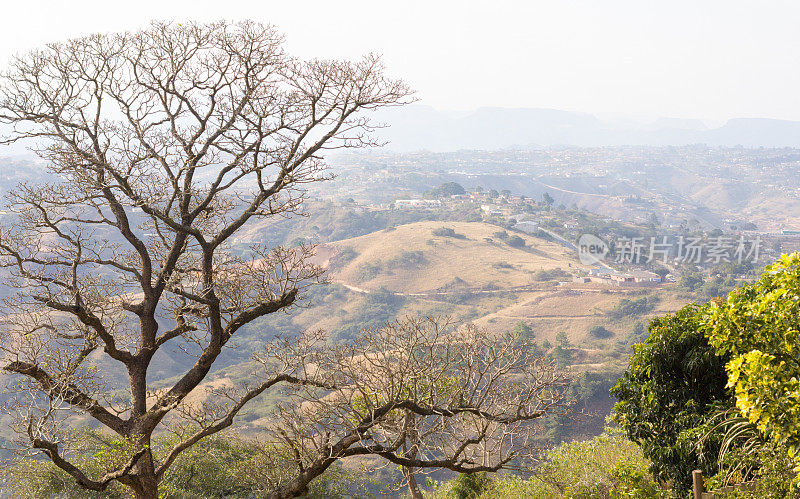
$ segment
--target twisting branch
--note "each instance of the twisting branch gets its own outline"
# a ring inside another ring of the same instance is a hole
[[[83,37],[52,45],[15,58],[0,78],[0,121],[13,130],[0,144],[29,139],[57,182],[21,187],[9,197],[14,226],[0,229],[0,267],[8,270],[19,295],[6,301],[8,314],[2,332],[0,368],[37,381],[28,387],[47,396],[57,390],[68,410],[100,420],[145,449],[138,459],[97,483],[74,470],[45,438],[39,448],[83,486],[94,490],[116,479],[140,497],[155,497],[165,466],[157,472],[149,441],[166,417],[189,412],[187,397],[201,385],[224,349],[241,329],[262,317],[296,305],[307,287],[321,279],[321,270],[309,262],[315,249],[251,247],[246,258],[231,250],[232,238],[265,218],[301,212],[306,184],[325,179],[324,150],[376,145],[368,134],[374,129],[363,112],[412,101],[411,92],[402,81],[386,78],[379,58],[371,54],[360,61],[300,61],[282,50],[282,38],[272,27],[250,22],[217,24],[155,23],[143,31]],[[151,360],[167,345],[196,358],[194,362],[175,362],[166,377],[179,379],[171,388],[157,392],[152,387]],[[105,401],[126,390],[125,410],[116,416],[78,388],[90,385]],[[281,371],[266,379],[294,386],[309,382],[312,377]],[[239,407],[206,430],[216,431],[230,425]],[[242,399],[242,405],[273,385],[261,385]],[[190,440],[165,459],[169,462],[198,440]],[[52,433],[68,440],[67,428],[56,428]],[[110,371],[102,356],[120,361]],[[126,386],[110,386],[123,377]]]

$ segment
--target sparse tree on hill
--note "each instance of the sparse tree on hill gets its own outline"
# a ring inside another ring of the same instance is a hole
[[[283,389],[287,402],[264,429],[276,448],[287,449],[294,466],[268,484],[271,498],[304,495],[310,482],[343,456],[376,455],[410,468],[446,468],[462,472],[499,469],[530,450],[530,425],[561,403],[563,380],[548,364],[527,357],[518,347],[494,343],[490,336],[476,331],[443,334],[438,326],[410,322],[367,334],[351,345],[323,348],[317,335],[282,340],[257,357],[263,367],[242,386],[211,386],[203,382],[237,333],[261,317],[296,306],[304,289],[321,278],[321,270],[309,261],[314,248],[268,248],[255,245],[245,254],[229,251],[237,235],[260,220],[300,212],[304,185],[326,177],[322,155],[328,149],[370,146],[372,125],[360,112],[408,102],[410,91],[402,82],[385,77],[379,59],[370,56],[357,63],[293,59],[281,49],[282,38],[270,27],[253,23],[155,24],[141,32],[91,36],[56,44],[15,59],[0,83],[0,120],[14,127],[9,141],[32,139],[36,151],[63,182],[55,185],[21,185],[8,199],[15,223],[0,229],[0,253],[7,283],[19,289],[7,302],[1,332],[2,368],[13,380],[5,394],[20,449],[44,455],[85,489],[100,491],[117,482],[140,498],[155,498],[176,457],[199,441],[230,426],[245,405],[263,393]],[[76,445],[75,427],[88,418],[114,437],[94,451]],[[181,350],[190,361],[168,382],[155,374],[154,364]],[[167,449],[150,447],[153,435],[162,430],[178,435],[178,443]]]

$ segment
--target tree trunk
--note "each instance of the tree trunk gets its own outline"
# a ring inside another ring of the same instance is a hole
[[[414,473],[414,468],[404,466],[402,469],[403,474],[408,484],[409,491],[412,499],[423,499],[423,497],[416,480]]]
[[[140,487],[134,488],[134,497],[137,499],[158,499],[158,486],[154,476],[153,477],[143,478],[139,478]]]
[[[126,484],[133,490],[135,499],[158,499],[158,481],[156,478],[154,464],[151,451],[149,447],[150,443],[150,438],[144,438],[140,440],[140,445],[147,445],[147,450],[138,460],[132,470],[131,483]]]
[[[410,450],[406,450],[406,442],[403,443],[403,447],[406,454],[409,458],[414,459],[418,452],[418,443],[417,441],[419,437],[415,425],[416,418],[413,413],[409,412],[406,415],[406,426],[412,445]],[[402,472],[407,482],[412,499],[423,499],[422,495],[416,480],[413,467],[402,466]]]

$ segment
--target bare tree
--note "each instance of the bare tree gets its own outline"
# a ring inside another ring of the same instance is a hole
[[[385,77],[379,59],[370,55],[358,63],[294,59],[281,50],[282,38],[270,27],[253,23],[155,24],[141,32],[91,36],[56,44],[15,59],[0,82],[0,120],[14,127],[8,141],[31,139],[59,183],[22,185],[8,199],[15,223],[0,230],[0,254],[10,285],[20,289],[7,301],[0,346],[4,354],[0,367],[13,377],[6,409],[14,414],[19,446],[48,457],[85,489],[101,490],[118,481],[140,498],[157,498],[159,484],[180,453],[205,437],[229,427],[244,405],[264,392],[282,387],[303,404],[284,407],[267,431],[292,450],[298,469],[273,481],[274,497],[296,497],[337,458],[370,453],[410,468],[442,467],[463,472],[498,469],[519,455],[528,440],[514,432],[558,404],[562,380],[548,366],[488,341],[487,335],[445,337],[413,322],[365,335],[359,343],[325,350],[310,338],[289,340],[264,352],[259,380],[201,403],[189,402],[235,334],[254,320],[296,305],[304,289],[318,281],[323,271],[309,262],[314,248],[251,248],[245,257],[229,250],[236,234],[262,219],[301,213],[305,185],[326,178],[325,150],[375,145],[369,133],[375,128],[360,112],[409,102],[411,92],[402,82]],[[74,428],[88,418],[120,436],[123,450],[101,473],[91,473],[75,464]],[[168,388],[153,388],[153,358],[177,347],[196,357]],[[155,431],[174,431],[185,438],[160,456],[149,446]]]
[[[286,498],[304,495],[310,482],[338,460],[358,456],[374,456],[404,468],[404,478],[413,494],[419,494],[413,470],[447,469],[461,473],[531,468],[540,452],[542,418],[568,409],[565,397],[568,380],[553,364],[510,336],[499,337],[472,326],[459,327],[445,320],[432,318],[407,318],[373,331],[365,331],[354,342],[330,347],[321,332],[281,339],[256,356],[267,376],[264,384],[280,375],[302,381],[290,384],[272,422],[266,426],[263,447],[283,451],[274,453],[274,463],[263,466],[261,481],[269,498]],[[197,417],[194,433],[182,435],[185,447],[229,424],[241,405],[242,393],[221,388],[217,400],[228,400],[227,404],[191,408]],[[161,465],[167,466],[182,447],[178,445]],[[244,397],[260,393],[264,383],[245,393]]]

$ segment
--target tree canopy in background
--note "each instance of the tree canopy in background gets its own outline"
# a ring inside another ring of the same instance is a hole
[[[426,195],[428,197],[439,198],[448,197],[454,195],[462,195],[466,193],[465,189],[459,183],[453,182],[445,182],[439,186],[427,192]]]

